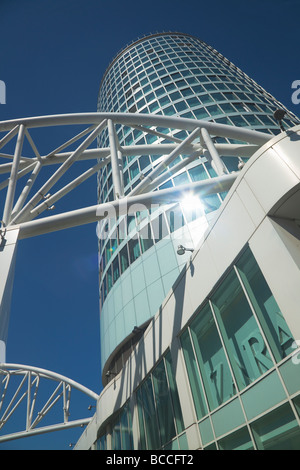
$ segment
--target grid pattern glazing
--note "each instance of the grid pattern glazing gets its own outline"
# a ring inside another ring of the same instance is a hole
[[[213,292],[209,295],[205,305],[201,305],[179,337],[190,391],[193,400],[200,438],[200,448],[207,450],[300,450],[300,395],[299,352],[296,356],[294,339],[271,291],[250,249],[247,245],[244,250]],[[189,449],[183,417],[181,393],[182,383],[176,381],[169,350],[144,379],[131,398],[138,417],[134,424],[133,432],[136,436],[138,449],[159,449],[170,450]],[[112,434],[120,432],[121,427],[114,428],[124,414],[122,409],[117,419],[113,421]],[[96,449],[105,449],[106,438],[104,434],[96,443]],[[119,441],[112,440],[112,449],[118,448],[114,444]],[[130,403],[123,409],[127,412]],[[132,448],[132,437],[128,446]]]
[[[220,285],[208,298],[206,304],[202,306],[181,336],[181,343],[196,414],[203,447],[225,450],[276,449],[300,449],[300,438],[299,417],[292,399],[285,391],[282,382],[286,379],[286,389],[291,378],[282,374],[279,365],[294,352],[295,342],[280,310],[249,248],[247,248]],[[294,374],[299,370],[294,364]],[[273,407],[286,403],[272,411]],[[264,417],[256,419],[264,413]]]
[[[273,134],[279,133],[278,123],[273,118],[274,111],[281,107],[287,112],[284,126],[291,127],[299,121],[280,103],[233,64],[209,45],[192,36],[178,33],[164,33],[149,36],[137,41],[123,50],[110,64],[101,82],[98,99],[98,112],[109,112],[148,113],[211,121],[219,123],[245,127]],[[103,225],[102,231],[107,231],[107,236],[101,238],[99,243],[100,261],[100,302],[102,307],[109,292],[128,267],[133,263],[147,250],[165,238],[153,234],[153,221],[160,212],[161,233],[168,235],[173,232],[166,212],[165,208],[153,215],[148,211],[117,220],[110,233]],[[146,144],[170,143],[166,134],[182,140],[187,136],[187,132],[163,128],[152,129],[161,135],[146,134],[141,130],[119,125],[115,127],[120,146]],[[133,156],[123,156],[125,196],[140,182],[140,174],[147,175],[155,166],[161,155],[144,155],[139,157]],[[217,176],[209,163],[199,158],[175,175],[170,173],[170,177],[158,189],[162,189]],[[111,166],[109,165],[98,173],[98,197],[100,203],[114,200]],[[216,194],[203,200],[206,213],[216,210],[224,199],[224,194]],[[222,157],[229,172],[238,170],[238,158]],[[103,133],[99,140],[99,146],[108,146],[108,135]],[[235,140],[216,137],[215,142],[240,143]],[[175,165],[187,156],[181,155],[171,165]],[[183,224],[188,225],[187,215],[183,213]]]

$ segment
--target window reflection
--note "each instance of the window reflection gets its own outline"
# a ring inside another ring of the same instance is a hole
[[[132,420],[131,413],[128,403],[122,409],[111,425],[112,430],[111,431],[111,446],[112,450],[133,450]],[[103,450],[107,447],[105,447],[100,450]]]
[[[197,317],[192,323],[190,328],[197,359],[202,376],[206,393],[210,407],[210,409],[214,409],[235,395],[236,392],[228,364],[212,314],[210,307],[208,303],[199,313]]]
[[[177,391],[175,379],[173,374],[172,363],[170,353],[168,353],[156,366],[153,371],[146,379],[140,388],[136,391],[137,400],[140,437],[139,448],[151,450],[158,449],[166,444],[184,429],[182,414]]]
[[[249,248],[247,248],[215,292],[209,297],[209,301],[202,307],[187,329],[181,336],[181,342],[192,394],[198,419],[204,416],[207,411],[204,402],[208,402],[211,411],[234,396],[237,391],[235,385],[242,390],[273,367],[276,363],[294,351],[292,347],[294,339],[283,316],[257,263]]]
[[[225,280],[212,298],[212,303],[228,350],[238,383],[240,388],[243,388],[249,384],[270,368],[273,364],[258,326],[238,279],[234,271],[232,271]]]
[[[237,268],[250,299],[253,306],[263,327],[266,336],[276,360],[279,361],[285,357],[293,351],[292,345],[294,340],[293,336],[267,283],[259,267],[248,248],[237,264]]]

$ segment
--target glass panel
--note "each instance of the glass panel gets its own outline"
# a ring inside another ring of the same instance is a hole
[[[114,284],[117,281],[120,275],[119,266],[119,260],[117,255],[113,262],[113,278]]]
[[[169,234],[164,214],[160,214],[159,216],[152,220],[152,226],[154,237],[156,243],[169,235]]]
[[[165,183],[160,186],[159,185],[159,189],[165,189],[173,187],[172,180],[169,180],[169,181]]]
[[[193,182],[203,180],[208,178],[208,176],[203,166],[201,165],[200,165],[188,170],[188,171]]]
[[[176,111],[174,107],[172,106],[170,106],[164,109],[164,114],[168,116],[176,114]]]
[[[203,450],[207,450],[209,451],[214,450],[218,450],[216,445],[217,444],[213,443],[211,444],[203,449]]]
[[[134,230],[136,226],[135,217],[134,215],[127,215],[127,234],[128,234],[133,230]]]
[[[112,432],[112,449],[115,450],[120,450],[122,449],[121,444],[121,438],[120,427],[120,423],[119,421],[114,424]]]
[[[235,432],[224,438],[219,441],[218,440],[219,449],[222,450],[253,450],[253,444],[249,433],[247,427]]]
[[[180,433],[184,430],[184,426],[182,413],[176,384],[175,379],[173,372],[172,365],[171,356],[170,351],[165,357],[165,363],[169,385],[170,392],[172,401],[175,420],[177,430],[176,434]]]
[[[218,176],[214,169],[212,167],[210,162],[208,161],[206,161],[203,165],[206,169],[210,177],[213,178]]]
[[[122,449],[124,450],[128,450],[133,449],[132,430],[132,428],[129,423],[129,415],[130,411],[127,406],[125,406],[122,412],[121,417],[121,435]]]
[[[286,404],[277,409],[256,421],[256,422],[251,425],[258,450],[300,450],[300,428],[289,404]]]
[[[108,262],[110,259],[112,254],[112,250],[110,245],[110,241],[109,239],[105,247],[106,262]]]
[[[176,186],[184,184],[188,184],[189,183],[189,179],[187,173],[185,171],[180,174],[180,175],[173,177],[173,181],[175,185]]]
[[[182,102],[175,103],[174,105],[178,112],[182,111],[187,109],[187,107],[184,101],[180,101]]]
[[[166,377],[165,369],[163,360],[156,367],[153,372],[153,382],[157,412],[158,419],[161,439],[161,444],[164,445],[173,438],[176,434],[172,409],[168,388],[168,385]]]
[[[181,450],[188,450],[189,448],[187,438],[185,433],[183,434],[178,438],[179,442],[179,446]]]
[[[236,115],[234,116],[230,116],[231,119],[234,125],[239,126],[247,126],[247,122],[244,120],[242,116]]]
[[[222,109],[225,113],[235,112],[235,110],[233,106],[229,103],[224,103],[220,105],[220,109],[221,107]]]
[[[139,434],[138,447],[141,451],[147,449],[144,421],[143,407],[142,394],[141,389],[139,389],[136,394],[137,398],[138,419],[139,423]]]
[[[196,318],[192,323],[190,328],[198,362],[210,408],[211,411],[235,395],[236,392],[228,364],[212,314],[208,303],[199,313]]]
[[[96,444],[96,450],[106,450],[106,435],[102,435],[104,436],[99,437],[97,440],[95,444]]]
[[[113,283],[112,277],[111,266],[110,266],[107,271],[107,285],[108,293],[112,287]]]
[[[125,245],[120,252],[120,257],[121,271],[122,273],[128,268],[129,264],[127,248],[127,245]]]
[[[143,253],[153,246],[153,242],[152,237],[150,224],[147,225],[141,229],[139,233],[140,237],[141,248]]]
[[[168,221],[171,234],[172,233],[181,228],[185,225],[185,221],[182,212],[181,208],[176,206],[166,212],[167,221]]]
[[[226,278],[213,296],[212,301],[222,334],[240,390],[242,389],[269,369],[273,365],[264,341],[241,286],[234,271],[232,271]]]
[[[258,316],[260,322],[276,360],[279,361],[293,351],[292,346],[294,339],[274,297],[255,259],[249,248],[237,263],[237,267],[252,304]]]
[[[145,430],[147,438],[147,448],[151,450],[153,449],[157,449],[160,447],[159,436],[159,431],[156,418],[155,407],[152,385],[151,377],[148,377],[142,387],[141,386],[142,405],[144,416],[144,422]]]
[[[296,408],[297,412],[300,418],[300,395],[298,395],[293,401],[294,404]]]
[[[144,155],[139,158],[139,162],[141,169],[142,170],[146,168],[146,167],[150,165],[150,159],[148,155]]]
[[[190,88],[184,88],[186,89],[182,89],[181,92],[183,95],[184,96],[194,95],[193,94],[193,90]]]
[[[221,203],[221,202],[217,195],[216,194],[208,196],[204,197],[203,197],[202,201],[204,205],[204,209],[205,213],[209,213],[216,210],[220,207]]]
[[[197,119],[202,119],[208,117],[209,117],[209,115],[205,109],[203,108],[201,109],[197,109],[193,110],[194,113]]]
[[[104,301],[106,297],[108,292],[107,290],[107,286],[106,277],[104,277],[103,280],[102,288],[103,290],[103,301]]]
[[[214,106],[209,106],[207,109],[211,116],[213,116],[217,115],[222,114],[222,112],[218,106],[216,105],[212,105]]]
[[[130,173],[131,179],[135,178],[139,173],[140,172],[137,161],[135,162],[131,165],[129,169]]]
[[[205,416],[208,412],[204,398],[203,390],[200,379],[196,362],[196,359],[193,351],[188,329],[181,335],[181,344],[185,361],[186,366],[191,390],[195,408],[198,420]]]
[[[140,255],[140,250],[139,243],[137,239],[130,239],[128,243],[128,245],[130,261],[132,264]]]
[[[117,228],[118,237],[119,241],[119,245],[124,240],[127,235],[127,231],[126,218],[122,218],[124,219],[121,219]]]
[[[196,97],[192,97],[194,98],[187,99],[187,102],[190,107],[198,106],[202,103],[200,103],[198,98]]]
[[[255,117],[257,116],[252,115],[248,114],[250,115],[246,115],[245,118],[249,123],[251,125],[258,126],[256,125],[261,125],[263,124],[259,121],[260,120]]]

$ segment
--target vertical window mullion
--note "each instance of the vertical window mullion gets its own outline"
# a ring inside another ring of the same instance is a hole
[[[162,439],[161,434],[158,417],[157,404],[156,399],[155,390],[153,382],[153,377],[152,372],[150,375],[152,390],[154,405],[155,409],[155,413],[156,423],[158,431],[159,436],[160,446],[162,446]]]
[[[274,356],[273,352],[265,335],[264,331],[258,318],[257,314],[249,297],[248,293],[242,280],[239,272],[236,266],[234,264],[234,269],[242,288],[245,296],[249,305],[253,315],[257,323],[260,332],[265,343],[273,363],[274,365],[276,362],[276,360]]]
[[[189,326],[188,331],[193,353],[194,354],[197,371],[199,375],[200,381],[204,394],[205,403],[208,411],[209,410],[210,410],[209,404],[207,396],[206,389],[204,385],[203,379],[199,365],[196,352],[195,349],[194,343],[191,331]]]
[[[139,436],[141,436],[142,432],[141,431],[141,423],[143,427],[143,433],[145,441],[146,447],[146,449],[149,449],[147,431],[146,432],[145,420],[144,409],[143,396],[141,387],[137,393],[137,394],[138,422],[139,432]],[[140,437],[139,438],[139,443],[140,441]],[[145,449],[140,449],[143,450]]]
[[[224,326],[223,326],[221,317],[219,320],[218,320],[214,307],[211,301],[209,301],[210,306],[215,323],[219,334],[226,358],[228,362],[232,377],[233,377],[234,386],[235,386],[237,391],[243,388],[242,384],[239,379],[239,375],[236,369],[236,366],[234,362],[232,363],[228,354],[228,350],[230,350],[229,340]]]
[[[209,299],[209,303],[213,318],[219,335],[220,339],[224,352],[230,371],[234,386],[236,392],[239,389],[235,375],[232,366],[225,344],[223,336],[221,331],[220,326],[217,320],[212,302]],[[227,334],[226,337],[227,339]]]
[[[176,433],[176,437],[178,434],[177,423],[175,417],[175,413],[173,401],[172,397],[170,384],[169,382],[168,369],[167,369],[165,357],[163,357],[164,369],[167,383],[169,400],[170,400],[172,412],[173,418],[174,426]]]

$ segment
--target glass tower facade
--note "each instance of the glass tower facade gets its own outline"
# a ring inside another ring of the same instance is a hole
[[[273,97],[221,54],[199,39],[190,35],[178,33],[163,33],[148,36],[133,42],[117,55],[107,69],[100,85],[97,111],[104,112],[147,113],[202,120],[248,128],[275,135],[281,131],[273,116],[274,111],[279,108],[284,109],[286,114],[283,124],[289,128],[298,123],[298,119]],[[202,201],[202,217],[198,218],[183,204],[162,206],[154,211],[145,211],[119,218],[109,225],[102,224],[99,233],[99,257],[101,344],[102,367],[116,373],[122,368],[134,345],[139,339],[145,326],[156,313],[186,261],[175,254],[179,242],[186,246],[195,246],[226,195],[222,193],[205,197]],[[116,126],[116,133],[121,146],[170,143],[164,134],[170,134],[177,142],[187,137],[187,132],[155,127],[153,134],[145,134],[142,130]],[[165,170],[171,174],[158,189],[164,189],[214,177],[216,173],[208,161],[200,157],[174,174],[171,167]],[[163,154],[123,157],[125,196],[141,181],[141,175],[147,175],[157,164]],[[114,200],[111,166],[109,165],[98,173],[98,203]],[[222,291],[219,296],[212,300],[217,319],[230,314],[222,311]],[[239,159],[221,155],[229,173],[238,170]],[[255,379],[256,370],[248,363],[249,370],[239,377],[239,385]],[[187,356],[190,349],[191,337],[186,332],[182,339]],[[108,135],[103,133],[99,140],[99,147],[108,147]],[[215,137],[216,143],[241,143],[235,140]],[[180,214],[180,234],[174,224],[174,213]],[[231,397],[235,392],[229,379],[227,393]],[[139,334],[133,336],[132,331],[135,326],[141,327]],[[180,155],[172,166],[188,157]],[[211,314],[208,307],[203,312],[203,318]],[[269,357],[259,367],[268,367]],[[217,395],[212,395],[210,401],[218,400]],[[195,338],[198,331],[195,325]]]

